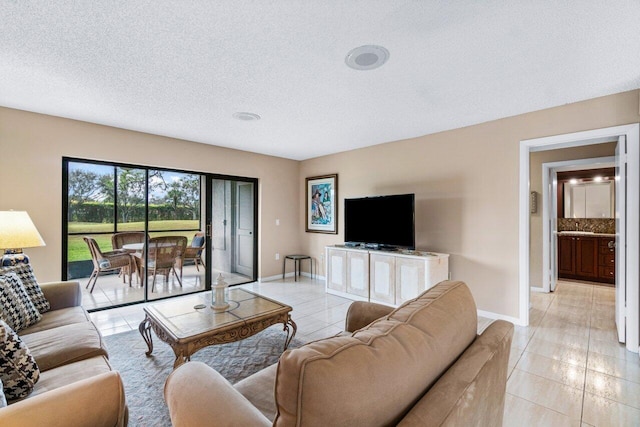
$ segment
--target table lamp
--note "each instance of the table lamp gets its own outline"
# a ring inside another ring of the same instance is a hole
[[[22,248],[45,246],[45,243],[26,211],[0,211],[0,249],[6,249],[2,257],[0,263],[1,266],[15,265],[21,263],[29,264],[29,257],[22,253]]]

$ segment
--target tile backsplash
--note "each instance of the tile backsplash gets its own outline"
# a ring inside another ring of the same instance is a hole
[[[559,231],[587,231],[597,233],[615,234],[615,219],[602,219],[580,218],[572,219],[574,218],[558,218],[557,229]]]

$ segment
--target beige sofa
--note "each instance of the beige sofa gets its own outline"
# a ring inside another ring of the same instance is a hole
[[[477,336],[477,311],[472,295],[464,282],[445,281],[396,309],[372,303],[356,302],[351,305],[346,320],[346,330],[353,333],[317,341],[283,353],[278,363],[259,372],[232,386],[214,370],[199,362],[189,362],[174,371],[165,383],[165,397],[174,426],[223,426],[240,425],[263,426],[500,426],[502,422],[509,353],[513,332],[513,324],[503,321],[495,321],[481,334]]]
[[[127,426],[128,412],[125,403],[124,391],[120,375],[113,370],[108,361],[108,355],[100,334],[81,305],[81,290],[78,282],[57,282],[40,285],[51,306],[51,311],[44,313],[40,321],[19,333],[20,338],[28,347],[40,368],[40,377],[31,394],[25,399],[15,402],[9,402],[9,406],[0,409],[0,425],[4,427],[15,426]]]

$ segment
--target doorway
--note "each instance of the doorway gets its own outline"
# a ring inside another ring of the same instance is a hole
[[[222,273],[225,281],[230,284],[248,283],[256,280],[257,274],[257,191],[257,180],[245,178],[226,179],[222,177],[211,178],[209,185],[211,202],[208,207],[211,217],[211,225],[210,230],[212,246],[211,263],[211,275],[213,281]]]
[[[640,155],[640,126],[636,124],[627,125],[521,141],[520,146],[520,193],[519,202],[520,220],[519,233],[520,249],[519,264],[520,268],[519,283],[520,296],[519,301],[520,322],[524,325],[529,325],[530,285],[530,198],[530,156],[532,152],[543,151],[597,144],[618,140],[620,150],[616,166],[622,166],[625,173],[618,176],[626,188],[625,194],[626,208],[619,216],[624,222],[621,227],[615,227],[618,232],[617,239],[622,238],[623,244],[618,244],[622,266],[617,268],[618,277],[622,277],[621,285],[616,291],[616,297],[621,306],[619,312],[626,327],[626,349],[638,353],[640,340],[639,295],[638,281],[639,275],[637,259],[640,252],[640,203],[639,199]]]
[[[576,215],[568,215],[567,209],[573,209],[570,205],[563,206],[561,194],[565,192],[558,184],[558,173],[593,170],[599,173],[605,168],[613,168],[615,164],[615,157],[601,157],[599,158],[579,159],[545,163],[542,164],[542,198],[543,202],[542,219],[542,288],[537,288],[530,282],[533,291],[550,292],[555,290],[558,277],[558,250],[557,246],[558,218],[565,218],[565,224],[569,217],[576,218]],[[576,219],[575,224],[589,222],[599,226],[600,232],[615,232],[615,225],[611,209],[608,217],[594,219],[587,221]],[[604,215],[598,214],[596,215],[577,215],[581,217],[600,217]],[[584,184],[574,184],[579,187]],[[532,229],[532,241],[534,238]],[[582,231],[586,231],[583,226]],[[562,230],[567,228],[562,226]]]

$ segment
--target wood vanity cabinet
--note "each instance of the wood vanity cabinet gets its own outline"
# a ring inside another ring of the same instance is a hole
[[[558,236],[558,275],[562,278],[568,278],[574,276],[576,271],[575,262],[575,237],[571,236]]]
[[[598,272],[600,281],[607,283],[614,284],[615,282],[615,238],[611,237],[601,237],[599,240],[599,261]]]
[[[615,242],[615,238],[609,237],[583,236],[569,236],[558,236],[558,274],[559,278],[579,279],[598,282],[614,283],[615,277],[615,247],[611,242]]]

